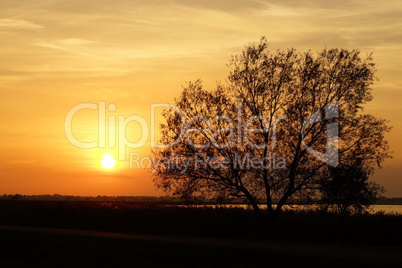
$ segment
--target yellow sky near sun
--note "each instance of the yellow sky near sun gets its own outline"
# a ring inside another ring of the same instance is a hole
[[[64,120],[69,109],[82,102],[116,104],[116,111],[107,113],[114,116],[139,114],[149,121],[151,103],[172,103],[174,97],[178,95],[184,82],[202,78],[206,88],[213,88],[217,81],[225,80],[228,70],[226,65],[231,55],[239,53],[247,43],[259,40],[262,35],[267,36],[273,50],[294,47],[301,51],[326,47],[359,48],[364,54],[373,51],[379,80],[374,86],[374,101],[367,106],[367,110],[391,121],[394,129],[388,136],[395,157],[386,161],[374,178],[388,190],[387,196],[402,196],[402,152],[399,144],[402,131],[401,83],[400,72],[402,68],[402,2],[388,0],[386,5],[376,1],[240,1],[139,1],[70,1],[58,0],[20,1],[2,0],[0,4],[0,137],[1,143],[0,166],[0,194],[39,194],[112,195],[157,195],[162,193],[154,189],[150,173],[144,170],[130,169],[127,161],[120,163],[115,170],[105,171],[99,168],[99,162],[106,149],[79,149],[68,143],[64,133]],[[74,133],[84,140],[91,141],[97,137],[97,111],[86,110],[78,113],[74,120]],[[138,135],[138,124],[128,126],[128,135]],[[133,151],[146,156],[150,150],[148,145]]]

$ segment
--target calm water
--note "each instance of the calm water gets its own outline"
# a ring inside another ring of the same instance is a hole
[[[373,212],[376,213],[374,212],[384,211],[386,213],[395,213],[402,214],[402,205],[374,205],[372,208]]]
[[[372,213],[383,212],[387,214],[402,214],[402,205],[372,205],[369,212]],[[217,207],[221,206],[228,207],[241,207],[246,208],[250,207],[249,205],[241,204],[237,204],[235,205],[200,205],[198,206]],[[313,207],[309,205],[295,205],[293,206],[285,206],[284,209],[308,209]],[[264,208],[264,204],[260,207]],[[313,206],[314,207],[316,207],[317,206]]]
[[[387,214],[402,214],[402,205],[374,205],[370,207],[369,212],[374,214],[375,213],[379,212],[383,212]],[[294,208],[290,208],[291,209],[296,209],[300,208],[302,209],[311,207],[312,206],[307,206],[301,205],[299,206],[291,206]],[[289,209],[289,206],[288,208]]]

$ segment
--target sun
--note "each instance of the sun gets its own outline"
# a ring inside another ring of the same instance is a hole
[[[117,162],[116,161],[114,158],[114,156],[110,154],[104,154],[101,156],[102,158],[100,162],[102,168],[107,169],[113,169],[116,165]]]

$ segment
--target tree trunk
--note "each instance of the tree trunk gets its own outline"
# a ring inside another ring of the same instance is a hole
[[[263,213],[262,212],[255,199],[245,188],[242,188],[241,190],[249,201],[258,220],[258,221],[262,228],[264,228],[265,222],[265,218]]]

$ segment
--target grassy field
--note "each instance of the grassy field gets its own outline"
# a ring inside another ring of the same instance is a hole
[[[275,241],[293,241],[350,244],[392,246],[401,246],[402,236],[402,215],[367,214],[350,216],[341,221],[338,215],[316,211],[285,211],[275,223],[268,222],[264,225],[259,224],[252,210],[240,208],[226,208],[169,206],[154,204],[144,204],[120,202],[82,202],[60,201],[0,201],[0,224],[9,225],[65,228],[126,233],[207,237],[266,240]]]
[[[341,220],[337,215],[318,211],[285,211],[275,223],[269,221],[264,225],[260,224],[251,210],[240,208],[214,207],[193,207],[121,202],[49,201],[20,201],[0,201],[0,225],[25,226],[87,230],[133,234],[211,238],[239,239],[251,241],[259,241],[309,243],[315,244],[320,243],[368,249],[383,250],[390,252],[402,252],[402,216],[378,214],[374,215],[354,215]],[[170,242],[147,241],[73,235],[0,230],[0,267],[182,267],[241,267],[253,265],[277,267],[402,267],[395,264],[373,261],[294,254],[285,251],[281,253],[255,249],[235,248],[190,244],[186,245]]]
[[[0,247],[1,256],[0,261],[0,267],[293,267],[368,267],[401,267],[396,263],[391,263],[380,261],[353,260],[346,258],[333,258],[318,256],[307,256],[286,254],[249,249],[223,248],[219,247],[143,241],[91,237],[73,236],[12,231],[0,231],[1,242]]]

